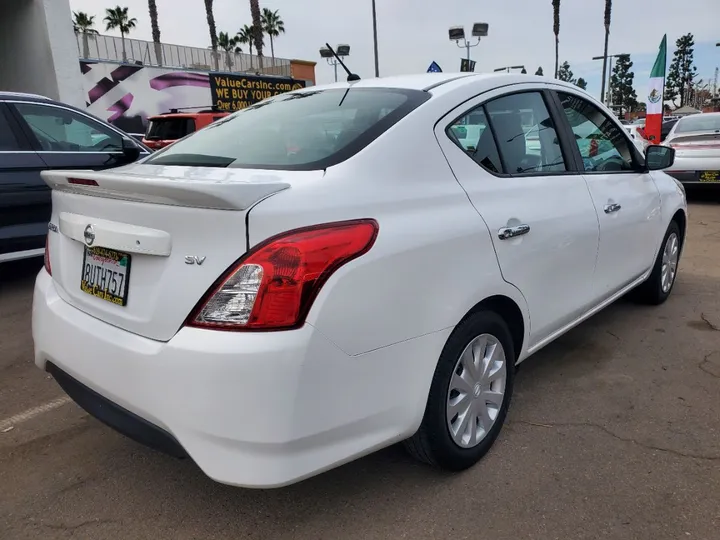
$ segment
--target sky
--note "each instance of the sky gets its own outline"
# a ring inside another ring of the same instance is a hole
[[[464,25],[468,36],[473,22],[488,22],[490,34],[471,50],[476,72],[488,72],[507,65],[524,65],[531,74],[541,65],[546,75],[552,75],[554,68],[554,41],[551,0],[376,0],[378,28],[380,76],[425,72],[432,61],[436,61],[445,72],[459,71],[460,60],[466,53],[447,38],[449,26]],[[640,101],[645,101],[647,81],[663,35],[668,35],[668,66],[678,37],[689,32],[694,33],[696,44],[695,59],[699,77],[710,82],[720,61],[720,23],[720,0],[614,0],[609,49],[610,54],[630,53],[634,64],[636,90]],[[318,61],[316,76],[318,84],[333,81],[333,69],[320,58],[318,50],[326,42],[331,44],[346,43],[352,47],[347,63],[353,71],[365,78],[374,76],[371,0],[261,0],[260,5],[278,11],[285,23],[286,33],[275,41],[276,57]],[[568,61],[575,76],[587,79],[589,92],[599,96],[602,61],[592,61],[591,57],[602,55],[604,43],[604,0],[562,0],[560,16],[560,62]],[[157,0],[162,42],[207,48],[210,41],[203,0]],[[214,8],[217,30],[235,33],[241,26],[251,23],[249,0],[215,0]],[[151,30],[146,0],[118,0],[138,21],[130,37],[151,40]],[[96,28],[105,34],[103,21],[104,9],[117,3],[104,0],[70,0],[71,10],[96,15]]]

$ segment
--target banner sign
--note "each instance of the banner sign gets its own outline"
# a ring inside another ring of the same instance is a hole
[[[465,59],[461,59],[461,64],[460,71],[463,72],[474,72],[475,67],[476,63],[475,61],[464,58]]]
[[[305,81],[288,78],[233,74],[211,73],[209,75],[213,107],[220,111],[226,111],[231,112],[243,109],[269,97],[305,87]]]

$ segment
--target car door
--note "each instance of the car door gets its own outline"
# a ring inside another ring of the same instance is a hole
[[[436,136],[456,177],[489,229],[495,252],[486,254],[488,258],[497,257],[504,279],[518,288],[526,298],[530,314],[530,350],[589,310],[599,237],[597,216],[585,182],[572,155],[567,150],[570,141],[562,141],[569,134],[556,131],[558,111],[551,113],[548,105],[549,93],[532,85],[516,85],[513,92],[503,89],[483,94],[455,109],[436,125]]]
[[[36,147],[38,153],[49,168],[56,169],[93,169],[100,170],[119,166],[129,162],[123,151],[123,134],[87,115],[61,105],[39,102],[26,102],[14,101],[10,105],[27,136]]]
[[[50,190],[40,176],[40,172],[46,165],[32,148],[4,103],[0,101],[0,262],[43,254],[48,222],[50,218],[51,208]]]
[[[659,192],[641,157],[623,128],[598,106],[579,93],[563,90],[556,93],[575,139],[574,151],[580,154],[586,179],[600,223],[600,239],[595,284],[595,296],[599,298],[608,297],[636,280],[653,265],[661,234],[661,202]]]

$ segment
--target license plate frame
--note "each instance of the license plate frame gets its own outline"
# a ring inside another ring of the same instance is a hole
[[[720,171],[716,170],[709,170],[704,171],[697,171],[698,176],[698,180],[702,183],[720,183]]]
[[[84,252],[81,273],[80,288],[82,292],[116,305],[123,307],[127,306],[132,258],[130,254],[109,248],[84,246]],[[92,258],[106,258],[105,264],[94,261],[92,268],[88,268],[88,256]],[[124,275],[112,269],[125,268]],[[122,279],[118,285],[118,275],[122,275]],[[104,275],[97,275],[104,271]],[[100,270],[92,270],[96,267]]]

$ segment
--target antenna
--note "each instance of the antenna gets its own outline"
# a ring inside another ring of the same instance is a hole
[[[347,67],[342,60],[337,54],[333,48],[326,42],[326,46],[337,60],[342,67],[348,75],[347,80],[349,82],[360,80],[360,77],[356,74],[352,73]]]

